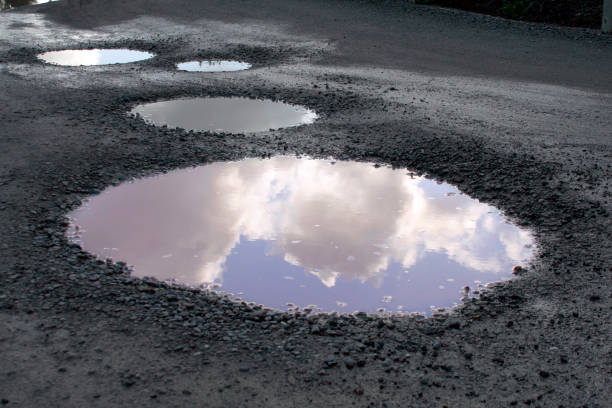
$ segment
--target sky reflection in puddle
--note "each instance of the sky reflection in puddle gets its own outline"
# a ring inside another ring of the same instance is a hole
[[[53,1],[58,1],[56,0],[0,0],[0,10],[6,10],[17,7],[47,3]]]
[[[73,66],[81,66],[102,65],[128,63],[144,60],[154,57],[156,55],[148,52],[126,49],[89,49],[85,50],[63,50],[46,52],[38,55],[38,58],[50,64],[56,65]]]
[[[138,105],[132,110],[130,114],[138,114],[148,123],[159,126],[165,125],[171,128],[179,127],[188,130],[237,133],[266,131],[272,129],[295,126],[312,123],[317,117],[316,113],[310,110],[299,106],[268,100],[261,100],[238,97],[198,97],[194,98],[183,98]]]
[[[496,209],[463,195],[453,186],[407,175],[405,171],[375,166],[365,163],[277,157],[267,160],[256,159],[212,164],[142,179],[107,189],[70,214],[73,223],[68,235],[89,252],[133,265],[135,277],[153,276],[160,280],[172,279],[190,285],[212,287],[256,303],[284,310],[289,302],[302,307],[314,304],[326,311],[352,312],[356,310],[371,312],[384,307],[387,311],[428,312],[431,306],[448,307],[459,301],[462,287],[510,278],[513,266],[526,262],[533,254],[531,234],[506,222]]]
[[[219,60],[212,60],[208,61],[190,61],[177,64],[177,68],[178,70],[194,72],[227,72],[245,70],[250,68],[251,64],[239,61]]]

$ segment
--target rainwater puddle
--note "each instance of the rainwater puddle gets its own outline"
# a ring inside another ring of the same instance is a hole
[[[69,238],[91,253],[132,265],[135,277],[148,276],[221,291],[250,302],[277,309],[315,305],[323,311],[351,312],[356,311],[429,312],[431,306],[448,307],[458,303],[464,286],[474,288],[478,285],[510,278],[513,266],[524,264],[533,254],[531,233],[506,222],[497,209],[463,195],[453,186],[407,175],[405,171],[355,162],[338,162],[288,157],[276,157],[268,160],[255,159],[211,164],[138,180],[107,189],[70,214]]]
[[[165,125],[172,128],[178,127],[189,130],[236,133],[245,132],[258,132],[277,128],[297,126],[312,123],[317,117],[316,113],[303,107],[267,100],[261,100],[233,97],[221,97],[215,98],[197,97],[195,98],[186,98],[150,103],[137,106],[132,110],[130,114],[139,114],[148,123],[159,126]]]
[[[0,0],[0,10],[7,10],[12,8],[31,5],[35,5],[49,2],[58,0]]]
[[[38,58],[50,64],[69,66],[83,66],[100,65],[129,63],[149,59],[156,55],[148,52],[126,49],[87,49],[85,50],[66,50],[46,52],[38,55]]]
[[[251,64],[239,61],[221,60],[212,60],[208,61],[190,61],[177,64],[177,70],[196,72],[225,72],[245,70],[250,68]]]

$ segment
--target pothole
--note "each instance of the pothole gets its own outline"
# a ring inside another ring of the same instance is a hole
[[[39,54],[38,58],[49,64],[68,66],[84,66],[101,65],[129,63],[149,59],[155,56],[155,54],[143,51],[127,49],[83,49],[81,50],[68,50],[52,51]]]
[[[304,107],[279,102],[238,97],[198,97],[194,98],[185,98],[149,103],[137,106],[130,113],[139,115],[148,123],[159,126],[165,125],[172,128],[182,128],[188,130],[235,133],[248,132],[258,132],[272,129],[296,126],[312,123],[317,117],[316,113]]]
[[[506,221],[497,209],[462,194],[453,186],[410,175],[404,171],[357,162],[341,162],[290,157],[275,157],[271,159],[248,159],[236,162],[221,162],[146,178],[108,188],[71,213],[70,239],[97,256],[125,262],[133,267],[133,275],[222,291],[243,300],[278,309],[305,308],[344,312],[363,311],[428,312],[431,306],[448,307],[459,302],[466,286],[474,288],[481,284],[508,279],[514,266],[525,264],[534,252],[532,234]]]
[[[12,8],[31,5],[35,5],[39,4],[46,3],[53,1],[58,1],[56,0],[0,0],[0,10],[8,10]]]
[[[210,60],[206,61],[190,61],[177,64],[176,66],[178,70],[194,72],[228,72],[244,70],[251,68],[251,64],[245,62],[228,60]]]

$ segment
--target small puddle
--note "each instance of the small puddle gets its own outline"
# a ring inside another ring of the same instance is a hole
[[[306,108],[286,103],[237,97],[198,97],[194,98],[184,98],[137,105],[130,114],[138,114],[148,123],[159,126],[165,125],[172,128],[179,127],[188,130],[237,133],[244,132],[257,132],[312,123],[317,117],[316,113]]]
[[[510,278],[513,266],[523,264],[533,255],[531,234],[505,221],[498,210],[462,194],[453,186],[405,174],[406,170],[396,170],[365,163],[276,157],[268,160],[250,159],[237,162],[221,162],[138,180],[107,189],[70,214],[72,222],[68,232],[70,239],[98,257],[124,261],[133,267],[133,274],[221,290],[247,301],[278,309],[315,305],[325,311],[351,312],[356,311],[428,312],[431,306],[448,307],[460,301],[462,288]]]
[[[149,59],[155,56],[155,54],[147,52],[128,49],[87,49],[85,50],[63,50],[46,52],[38,55],[38,58],[50,64],[69,66],[80,66],[103,65],[129,63]]]
[[[208,61],[190,61],[177,64],[176,66],[178,70],[194,72],[227,72],[245,70],[250,69],[251,64],[239,61],[221,60],[212,60]]]
[[[49,2],[58,0],[0,0],[0,10],[8,10],[12,8],[31,5],[35,5]]]

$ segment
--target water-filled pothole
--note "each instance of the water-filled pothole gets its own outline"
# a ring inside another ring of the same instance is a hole
[[[225,72],[245,70],[250,68],[251,64],[245,62],[229,60],[210,60],[206,61],[190,61],[177,64],[177,68],[178,70],[194,72]]]
[[[281,102],[237,97],[196,97],[194,98],[184,98],[138,105],[130,113],[139,115],[148,123],[160,126],[165,125],[172,128],[178,127],[189,130],[236,133],[245,132],[258,132],[276,128],[289,127],[312,123],[317,117],[316,113],[306,108]]]
[[[498,210],[462,194],[453,186],[409,175],[404,171],[364,163],[276,157],[268,160],[254,159],[212,164],[142,179],[107,189],[70,214],[69,237],[91,253],[133,265],[135,276],[153,276],[160,280],[173,280],[193,286],[205,285],[272,308],[286,309],[288,303],[300,306],[316,305],[326,311],[351,312],[357,310],[372,312],[380,308],[390,311],[428,311],[431,305],[447,308],[460,300],[462,287],[508,279],[515,265],[523,263],[533,255],[531,234],[505,221]]]
[[[7,10],[12,8],[31,5],[35,5],[49,2],[58,0],[0,0],[0,10]]]
[[[101,65],[129,63],[149,59],[155,56],[155,54],[147,52],[128,49],[83,49],[81,50],[63,50],[46,52],[38,55],[38,58],[50,64],[69,66],[82,66]]]

